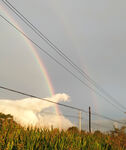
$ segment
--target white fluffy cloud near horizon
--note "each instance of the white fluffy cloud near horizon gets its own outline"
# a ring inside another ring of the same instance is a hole
[[[72,124],[67,118],[60,114],[59,116],[58,113],[56,111],[52,112],[52,110],[55,110],[56,106],[56,104],[43,101],[39,99],[31,98],[24,98],[26,99],[16,100],[10,100],[6,99],[0,100],[0,112],[4,113],[5,114],[11,114],[14,118],[15,121],[26,127],[30,126],[37,127],[44,127],[51,128],[52,125],[55,128],[65,129],[73,125]],[[45,98],[51,101],[56,102],[64,101],[68,101],[69,97],[68,95],[64,94],[56,94],[51,97]],[[45,110],[49,112],[51,113],[44,113]]]

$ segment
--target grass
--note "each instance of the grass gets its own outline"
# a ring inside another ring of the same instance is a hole
[[[121,131],[117,131],[119,132],[114,131],[109,134],[104,134],[98,131],[94,133],[79,132],[77,129],[73,128],[66,131],[60,131],[57,129],[50,130],[46,129],[32,129],[28,128],[26,129],[22,127],[14,121],[12,116],[8,115],[0,114],[0,150],[126,150],[126,134]]]

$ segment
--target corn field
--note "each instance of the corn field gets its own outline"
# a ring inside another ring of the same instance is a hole
[[[13,119],[10,115],[6,116],[7,115],[0,114],[0,150],[126,150],[126,134],[121,132],[117,133],[112,132],[108,134],[104,134],[99,131],[97,131],[94,133],[88,133],[83,131],[81,132],[78,131],[77,128],[70,128],[66,131],[60,131],[57,129],[50,130],[46,129],[36,129],[28,128],[26,129],[20,126],[20,125],[13,121]]]

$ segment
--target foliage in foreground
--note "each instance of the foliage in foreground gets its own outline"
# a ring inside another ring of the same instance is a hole
[[[13,121],[13,119],[9,114],[8,118],[6,115],[0,114],[0,150],[51,150],[125,150],[126,148],[126,134],[123,133],[125,132],[116,132],[118,133],[112,132],[113,133],[107,135],[97,131],[93,134],[83,132],[79,133],[76,128],[75,132],[74,133],[74,128],[72,128],[66,131],[60,131],[57,129],[50,131],[47,129],[39,130],[41,129],[28,129],[30,128],[25,129],[20,126],[20,125]]]

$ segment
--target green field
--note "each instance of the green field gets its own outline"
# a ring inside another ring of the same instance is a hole
[[[35,130],[28,128],[26,129],[20,126],[20,125],[13,121],[13,119],[10,115],[6,115],[0,114],[0,150],[51,150],[125,150],[126,148],[126,135],[123,131],[123,130],[114,131],[109,134],[104,134],[98,131],[94,133],[87,133],[83,131],[81,132],[78,131],[77,128],[72,128],[66,131],[60,131],[57,129],[50,130],[46,129],[33,129]]]

